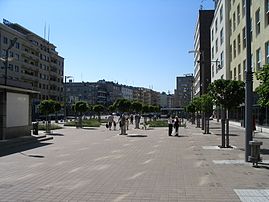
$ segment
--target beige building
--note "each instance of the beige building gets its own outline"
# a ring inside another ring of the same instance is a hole
[[[49,99],[53,99],[59,101],[62,99],[63,85],[64,58],[60,56],[56,50],[56,46],[46,40],[18,24],[3,20],[3,24],[0,22],[0,46],[1,54],[0,83],[18,87],[18,83],[22,83],[34,90],[41,93],[35,96],[34,102],[38,103],[40,100]],[[16,41],[13,47],[9,49],[8,58],[8,67],[6,72],[5,70],[5,61],[6,51],[11,45],[12,40]]]
[[[231,32],[230,39],[231,60],[230,65],[230,75],[231,79],[236,80],[245,80],[246,58],[246,31],[245,4],[245,0],[229,0],[230,12],[229,11],[230,28]],[[251,7],[251,37],[252,41],[251,45],[252,53],[252,67],[254,73],[261,68],[265,64],[269,64],[269,0],[252,0]],[[259,83],[254,74],[253,81],[253,91],[259,84]]]

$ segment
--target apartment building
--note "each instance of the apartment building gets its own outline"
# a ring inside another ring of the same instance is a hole
[[[152,90],[153,89],[149,89],[140,87],[134,87],[133,93],[133,99],[142,102],[143,104],[152,105],[160,105],[160,93]]]
[[[196,25],[195,33],[194,38],[194,50],[192,51],[194,54],[194,79],[193,90],[194,96],[199,96],[205,93],[206,93],[207,89],[208,86],[211,81],[211,59],[210,32],[210,28],[214,15],[214,10],[199,10],[199,13]]]
[[[229,16],[231,24],[230,28],[231,32],[230,39],[230,43],[231,51],[232,55],[230,63],[230,75],[233,80],[245,80],[246,58],[246,30],[245,7],[245,0],[229,0],[230,7],[230,11]],[[262,1],[251,1],[251,50],[252,48],[251,64],[253,72],[257,71],[265,64],[269,64],[269,0]],[[253,91],[259,84],[259,80],[258,82],[255,76],[253,78]]]
[[[187,75],[176,77],[176,87],[174,95],[175,99],[174,107],[178,107],[183,108],[187,105],[188,105],[192,98],[192,94],[193,82],[194,78],[192,74],[187,74]]]
[[[229,40],[230,34],[230,30],[229,11],[230,7],[229,6],[229,2],[226,0],[217,0],[219,1],[215,1],[215,11],[214,15],[210,29],[211,45],[211,82],[218,79],[230,79],[230,56],[231,50]]]
[[[0,71],[0,82],[3,84],[5,80],[7,85],[20,87],[24,87],[41,92],[33,99],[34,103],[38,103],[40,100],[49,99],[53,99],[61,102],[63,95],[63,80],[64,62],[64,58],[60,56],[56,50],[56,46],[43,38],[16,23],[12,23],[4,19],[2,24],[0,22],[0,49],[2,61]],[[6,72],[5,70],[5,57],[7,49],[9,48],[8,57],[8,67]],[[13,47],[9,49],[10,47],[13,40],[16,41]]]

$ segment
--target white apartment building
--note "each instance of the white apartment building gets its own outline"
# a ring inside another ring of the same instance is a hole
[[[229,38],[230,34],[229,15],[229,4],[227,0],[217,0],[215,6],[215,11],[213,20],[210,28],[211,48],[211,82],[218,79],[230,79],[230,51]]]
[[[231,30],[230,39],[231,54],[230,69],[230,73],[231,79],[236,80],[245,80],[246,58],[246,33],[245,4],[245,0],[229,0],[230,11],[229,14],[229,19],[231,23],[230,30]],[[251,37],[252,41],[251,45],[252,53],[252,67],[254,73],[261,68],[265,64],[269,64],[269,0],[251,0]],[[253,80],[253,91],[259,84],[259,82],[254,75]]]

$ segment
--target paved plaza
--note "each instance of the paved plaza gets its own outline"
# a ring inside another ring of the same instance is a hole
[[[262,133],[257,133],[254,138],[263,141],[262,150],[264,162],[259,168],[255,168],[249,163],[244,163],[244,132],[242,128],[234,126],[230,127],[231,138],[230,142],[234,149],[220,149],[216,146],[220,144],[220,123],[211,120],[211,134],[204,135],[201,130],[188,123],[186,128],[180,128],[180,137],[168,137],[166,128],[157,128],[146,130],[134,129],[131,124],[129,132],[130,136],[120,136],[118,131],[109,131],[103,126],[99,128],[89,128],[81,129],[69,128],[53,131],[54,139],[40,144],[22,147],[21,151],[0,157],[0,201],[27,201],[112,201],[116,202],[131,201],[199,201],[210,202],[225,201],[229,202],[248,201],[269,201],[269,164],[265,164],[269,159],[269,136]]]

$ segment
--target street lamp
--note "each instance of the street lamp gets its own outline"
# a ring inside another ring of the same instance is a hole
[[[8,68],[8,59],[9,51],[15,44],[17,40],[17,37],[13,38],[10,42],[10,44],[6,51],[5,60],[4,64],[5,62],[5,80],[4,84],[6,87],[7,83],[8,71],[7,72]]]
[[[64,76],[64,122],[66,122],[66,80],[69,78],[73,78],[73,76]]]
[[[245,2],[246,24],[246,72],[245,93],[245,161],[248,162],[248,155],[249,157],[251,153],[251,149],[249,143],[251,140],[252,142],[252,134],[253,130],[252,113],[253,85],[253,74],[251,66],[251,19],[250,15],[251,13],[250,4],[250,0],[246,0]]]

